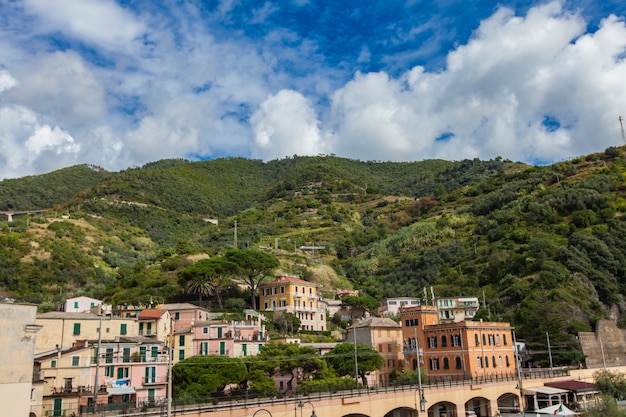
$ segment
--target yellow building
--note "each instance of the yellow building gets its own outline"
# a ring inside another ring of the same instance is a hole
[[[326,321],[326,304],[318,294],[318,285],[292,276],[279,276],[275,281],[261,283],[259,286],[259,303],[261,310],[270,311],[282,311],[294,314],[301,322],[301,329],[305,330],[322,331],[327,330]]]
[[[3,355],[0,356],[0,404],[2,404],[2,415],[13,416],[28,416],[31,409],[36,410],[38,406],[37,399],[32,396],[34,374],[33,369],[33,358],[35,342],[35,336],[40,327],[35,324],[36,306],[30,305],[7,303],[0,303],[0,323],[2,323],[2,331],[0,331],[0,341],[5,349]],[[40,417],[41,413],[35,416]]]
[[[101,316],[91,313],[79,313],[49,312],[37,314],[36,324],[43,326],[36,340],[35,353],[49,352],[56,349],[73,347],[79,341],[98,339],[99,333],[100,321],[102,318],[102,338],[111,339],[117,336],[129,336],[138,334],[138,321],[134,318],[122,318],[107,316]]]
[[[383,368],[372,373],[368,378],[369,384],[389,385],[390,377],[393,371],[401,372],[404,367],[404,356],[402,350],[402,326],[393,320],[389,318],[370,317],[355,323],[352,327],[348,328],[346,336],[347,342],[353,342],[355,339],[357,343],[366,344],[381,354],[385,360]]]

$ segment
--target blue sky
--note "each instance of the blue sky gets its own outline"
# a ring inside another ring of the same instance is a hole
[[[546,1],[429,0],[381,1],[282,0],[278,1],[221,0],[0,0],[0,179],[38,174],[80,163],[94,164],[115,171],[165,158],[207,159],[232,155],[267,160],[294,155],[332,154],[361,160],[414,161],[435,158],[453,160],[502,157],[529,163],[549,163],[623,144],[617,118],[626,114],[626,2],[614,0]]]

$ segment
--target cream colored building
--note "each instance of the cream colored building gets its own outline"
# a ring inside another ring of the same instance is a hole
[[[314,283],[303,280],[293,276],[279,276],[275,281],[261,283],[258,288],[259,290],[259,305],[261,310],[270,311],[282,311],[294,314],[301,322],[301,330],[323,331],[327,330],[326,317],[327,305],[317,293],[319,285]]]
[[[348,327],[346,337],[348,343],[356,340],[357,343],[366,344],[381,354],[385,360],[383,368],[372,373],[368,378],[368,384],[373,384],[388,385],[390,381],[390,377],[393,371],[402,372],[404,365],[404,356],[402,350],[402,325],[389,318],[371,317],[354,323],[353,327]]]
[[[34,372],[33,361],[36,334],[40,328],[35,324],[36,306],[32,305],[5,303],[0,303],[0,320],[2,331],[0,331],[0,342],[5,349],[5,353],[0,356],[0,402],[2,409],[1,415],[21,417],[29,416],[32,406],[34,410],[38,410],[38,400],[34,394],[33,387]]]
[[[101,316],[91,313],[79,313],[49,312],[37,314],[36,324],[43,326],[36,340],[35,353],[49,352],[56,349],[73,347],[76,342],[81,342],[85,340],[98,340],[99,334],[100,321],[102,317],[102,338],[111,339],[117,336],[123,336],[138,335],[138,321],[134,318],[121,318],[106,316]]]

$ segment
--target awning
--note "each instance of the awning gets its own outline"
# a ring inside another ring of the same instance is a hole
[[[135,391],[132,387],[128,386],[121,386],[117,387],[110,387],[108,390],[108,395],[111,396],[118,395],[135,394]]]
[[[525,394],[528,393],[534,393],[539,394],[552,395],[568,393],[570,391],[566,390],[552,387],[544,386],[543,387],[529,388],[524,388]]]

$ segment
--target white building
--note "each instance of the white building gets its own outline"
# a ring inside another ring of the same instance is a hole
[[[412,297],[398,297],[396,298],[387,298],[382,300],[381,305],[378,310],[378,314],[382,316],[387,316],[391,315],[394,316],[398,315],[399,309],[403,308],[419,306],[421,305],[421,299]]]

